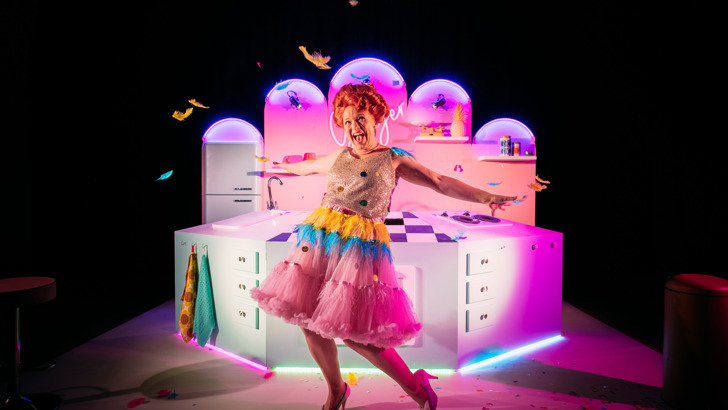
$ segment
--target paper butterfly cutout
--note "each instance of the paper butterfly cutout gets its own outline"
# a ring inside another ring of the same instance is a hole
[[[171,170],[161,175],[157,180],[157,181],[162,180],[168,179],[172,174],[173,172],[173,170]]]
[[[183,113],[179,111],[175,110],[172,116],[176,119],[180,121],[184,121],[184,119],[188,117],[192,113],[193,109],[192,107],[188,107],[184,113]]]
[[[315,65],[320,69],[330,69],[331,67],[326,64],[330,61],[330,56],[322,56],[320,52],[314,52],[313,54],[309,54],[305,46],[299,46],[299,48],[303,53],[306,59],[311,62]]]
[[[209,107],[202,104],[198,102],[194,99],[191,99],[187,101],[194,106],[202,108],[209,108]]]

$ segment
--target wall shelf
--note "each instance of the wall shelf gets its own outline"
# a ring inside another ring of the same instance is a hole
[[[537,159],[537,156],[478,156],[478,161],[504,162],[513,162],[534,161]]]
[[[416,136],[414,140],[416,142],[465,142],[470,140],[470,137],[466,136],[461,137],[443,136]]]

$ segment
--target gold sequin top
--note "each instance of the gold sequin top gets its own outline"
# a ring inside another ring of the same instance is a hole
[[[320,205],[343,211],[348,211],[367,218],[382,219],[388,215],[391,198],[398,179],[392,162],[393,152],[389,148],[362,158],[356,158],[352,156],[349,149],[342,151],[329,171],[327,181],[327,191]]]

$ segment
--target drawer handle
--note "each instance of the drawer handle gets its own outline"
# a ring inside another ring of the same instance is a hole
[[[480,320],[484,320],[487,319],[488,315],[487,312],[486,314],[482,314],[480,317]]]
[[[238,314],[239,312],[239,316],[244,317],[246,316],[246,313],[243,311],[239,311]]]
[[[481,261],[481,265],[487,264],[490,261],[487,258],[486,259],[482,259]]]
[[[239,262],[241,262],[245,263],[246,260],[245,257],[238,257]]]
[[[239,289],[246,290],[246,285],[244,284],[239,284]]]
[[[485,287],[481,287],[480,291],[482,292],[480,293],[483,293],[489,290],[488,286],[483,286]]]

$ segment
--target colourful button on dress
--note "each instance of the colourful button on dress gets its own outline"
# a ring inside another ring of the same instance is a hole
[[[389,245],[389,234],[383,221],[389,211],[390,199],[398,180],[391,159],[396,155],[410,155],[397,148],[380,151],[362,158],[355,158],[348,149],[341,152],[328,174],[327,191],[320,208],[316,209],[300,224],[297,235],[298,243],[289,250],[285,260],[276,265],[261,287],[252,290],[252,296],[266,313],[280,317],[286,322],[306,328],[328,338],[339,338],[386,348],[399,346],[417,335],[422,327],[415,314],[410,298],[399,286],[393,265]]]

